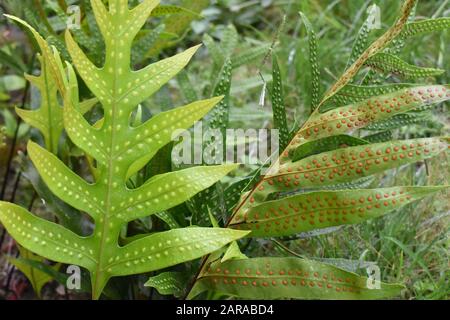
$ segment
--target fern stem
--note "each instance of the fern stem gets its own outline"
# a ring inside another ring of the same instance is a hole
[[[12,161],[14,156],[14,151],[16,146],[18,135],[19,128],[22,122],[21,118],[18,118],[17,122],[17,126],[15,130],[10,150],[8,157],[5,174],[0,195],[0,200],[4,200],[7,186],[11,168]]]
[[[17,297],[15,298],[19,298],[15,292],[10,289],[10,285],[15,268],[15,266],[13,265],[10,266],[12,267],[8,270],[7,277],[5,285],[5,290],[10,293],[14,294]],[[14,255],[15,259],[16,258],[19,256],[19,252],[17,251]]]
[[[299,258],[304,259],[305,257],[293,251],[279,241],[274,239],[271,239],[274,244],[283,250],[289,253],[289,254]]]
[[[37,9],[37,11],[39,15],[47,29],[51,34],[53,34],[55,33],[49,22],[47,18],[47,15],[44,9],[40,0],[34,0],[34,3]]]
[[[16,196],[19,184],[22,176],[22,172],[20,171],[19,171],[16,178],[12,192],[9,202],[14,203]]]
[[[17,143],[19,130],[22,121],[19,116],[18,120],[12,143],[8,157],[4,179],[2,187],[0,194],[0,200],[4,200],[7,186],[8,184],[8,180],[14,155],[14,151]],[[22,109],[25,105],[30,87],[30,83],[27,81],[21,103]],[[1,250],[6,234],[6,228],[4,228],[0,237],[0,248]],[[29,72],[31,72],[35,59],[35,55],[33,55],[29,67]],[[15,190],[13,193],[14,198],[12,198],[14,201],[15,195]]]
[[[12,161],[14,157],[14,153],[16,146],[18,138],[19,129],[22,122],[22,120],[19,116],[17,123],[17,126],[15,130],[11,146],[8,157],[7,165],[6,166],[6,170],[0,194],[0,200],[4,200],[10,172],[11,168]],[[26,101],[28,97],[28,93],[30,88],[30,82],[27,81],[25,87],[21,103],[21,108],[24,108]],[[34,54],[28,68],[28,72],[31,73],[34,64],[35,58]],[[0,245],[1,247],[1,242]]]
[[[65,0],[57,0],[59,5],[60,6],[62,10],[66,11],[67,9],[67,3],[66,5]]]

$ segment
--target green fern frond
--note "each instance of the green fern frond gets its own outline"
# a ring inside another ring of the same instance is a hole
[[[54,155],[33,142],[28,143],[28,153],[34,164],[51,191],[73,207],[88,214],[95,221],[95,228],[91,236],[83,237],[59,225],[35,216],[19,206],[0,201],[0,220],[12,236],[24,247],[50,260],[82,266],[91,273],[92,297],[98,299],[110,277],[153,271],[198,258],[219,249],[225,245],[244,236],[248,233],[218,228],[181,228],[144,236],[123,246],[119,246],[119,235],[124,225],[130,221],[161,212],[186,201],[194,195],[212,185],[237,166],[233,165],[198,167],[155,176],[136,189],[129,189],[126,184],[129,177],[141,168],[163,147],[171,141],[172,131],[182,128],[187,129],[209,112],[222,98],[216,98],[194,102],[186,106],[158,114],[137,127],[130,126],[129,119],[134,108],[153,94],[185,67],[199,47],[194,47],[173,57],[157,62],[137,71],[130,70],[132,41],[159,2],[155,0],[146,0],[132,9],[128,9],[128,0],[111,0],[107,9],[101,0],[92,0],[92,6],[106,46],[105,64],[98,68],[83,52],[73,38],[70,32],[66,32],[67,47],[77,70],[90,90],[96,95],[104,110],[104,119],[97,125],[91,126],[82,115],[79,99],[77,77],[71,65],[67,63],[67,75],[60,64],[55,64],[64,90],[64,102],[63,115],[65,128],[72,142],[96,160],[97,180],[93,183],[88,183],[65,165]],[[43,46],[48,57],[53,55]],[[38,41],[42,41],[38,34],[33,29]]]
[[[363,51],[367,30],[362,30],[346,71],[327,92],[318,107],[295,135],[279,158],[251,189],[242,193],[230,219],[226,225],[235,229],[251,231],[248,237],[294,237],[305,232],[319,232],[323,230],[335,230],[340,226],[357,223],[382,216],[407,204],[448,188],[444,186],[417,187],[411,186],[371,189],[366,189],[375,180],[372,176],[390,169],[435,157],[448,150],[448,139],[440,137],[392,141],[390,131],[379,132],[361,139],[357,137],[360,129],[390,130],[387,123],[391,122],[398,126],[400,118],[423,113],[418,111],[450,99],[450,87],[446,85],[389,84],[380,86],[357,86],[349,84],[364,65],[378,55],[398,38],[413,13],[416,0],[404,0],[399,20],[387,32]],[[380,290],[369,290],[368,279],[324,263],[298,258],[275,258],[267,257],[221,261],[223,250],[209,256],[200,270],[188,298],[193,298],[205,291],[219,292],[230,296],[265,299],[293,298],[306,299],[380,299],[399,295],[402,285],[380,283]]]

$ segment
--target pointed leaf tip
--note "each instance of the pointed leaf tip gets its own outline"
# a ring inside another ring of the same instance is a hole
[[[239,163],[231,163],[229,164],[224,164],[223,167],[228,169],[229,171],[227,172],[232,172],[232,171],[237,169],[240,165]]]

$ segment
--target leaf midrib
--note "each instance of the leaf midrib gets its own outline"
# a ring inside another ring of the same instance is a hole
[[[108,180],[106,196],[104,215],[104,219],[102,223],[101,237],[100,242],[98,256],[98,262],[96,265],[95,280],[96,284],[95,287],[98,291],[100,283],[98,282],[103,278],[99,275],[107,268],[102,268],[102,259],[104,250],[106,246],[107,228],[109,224],[111,203],[112,184],[113,170],[113,165],[114,159],[113,155],[116,135],[116,130],[114,130],[114,127],[116,119],[116,108],[118,103],[114,97],[111,102],[111,132],[110,149],[108,163],[108,173],[107,180]],[[117,83],[118,79],[117,70],[117,55],[114,55],[114,60],[113,66],[114,70],[113,85],[113,97],[117,95]],[[115,51],[117,51],[117,42],[115,42],[114,46]],[[106,125],[103,129],[107,130]]]
[[[300,279],[308,281],[319,281],[331,284],[335,284],[344,285],[348,287],[364,289],[368,289],[363,285],[361,286],[353,285],[344,281],[340,282],[337,280],[326,280],[322,278],[310,277],[305,277],[298,275],[276,275],[270,276],[272,275],[262,276],[264,275],[258,276],[241,274],[237,275],[232,275],[214,274],[208,273],[203,275],[198,279],[215,278],[213,277],[236,279],[252,279],[267,280],[269,281],[275,279]]]
[[[280,215],[280,217],[276,217],[261,219],[244,220],[244,224],[258,223],[262,223],[271,222],[284,219],[303,215],[308,214],[313,211],[315,215],[319,212],[334,209],[348,209],[366,207],[368,203],[361,204],[359,201],[358,204],[342,206],[313,208],[302,212],[287,214]],[[405,197],[409,196],[413,197],[416,193],[407,193],[403,194],[400,194],[396,196],[390,196],[387,198],[384,197],[379,199],[374,199],[374,203],[380,203],[386,201],[398,200]],[[259,206],[251,207],[251,210],[257,210]],[[395,209],[387,207],[385,209],[389,211]],[[410,202],[414,201],[415,199],[407,201]],[[265,204],[261,204],[262,207]]]
[[[174,250],[180,247],[185,247],[190,245],[194,245],[198,242],[198,238],[197,240],[193,240],[188,242],[184,242],[179,244],[177,244],[170,246],[166,245],[165,247],[161,248],[157,248],[156,247],[154,251],[151,251],[151,255],[155,255],[162,252],[167,251]],[[142,259],[142,256],[138,255],[137,257],[131,257],[127,259],[122,259],[116,262],[111,263],[104,267],[107,269],[124,263]],[[201,241],[206,242],[215,240],[219,239],[218,238],[217,234],[208,238],[204,238],[200,239]],[[209,246],[204,244],[201,246]],[[126,248],[128,247],[124,247],[122,248]]]
[[[407,159],[402,159],[392,160],[392,156],[409,152],[414,152],[420,148],[426,148],[425,144],[423,147],[418,147],[413,149],[405,150],[401,150],[404,152],[400,152],[395,153],[395,151],[389,155],[382,155],[375,157],[368,157],[363,159],[353,160],[346,163],[332,166],[326,166],[319,168],[313,168],[306,170],[301,171],[297,170],[291,172],[283,173],[271,176],[266,176],[263,181],[271,180],[280,177],[298,174],[307,173],[326,170],[335,168],[339,168],[345,166],[349,166],[349,165],[362,162],[363,163],[369,160],[375,160],[382,159],[385,157],[389,157],[389,161],[398,161]],[[287,162],[284,164],[295,164],[292,162]],[[414,158],[414,154],[413,156],[408,158]],[[430,155],[432,152],[430,149]],[[364,166],[359,168],[364,168],[365,164]],[[411,162],[416,162],[415,160]],[[419,161],[421,160],[416,160]]]
[[[48,70],[46,69],[48,68],[47,64],[47,60],[48,59],[44,58],[42,59],[43,65],[43,76],[45,84],[45,89],[47,105],[48,119],[47,117],[48,123],[48,132],[49,144],[47,147],[51,153],[56,153],[57,150],[54,150],[53,141],[53,125],[52,106],[50,100],[50,86],[47,75]]]

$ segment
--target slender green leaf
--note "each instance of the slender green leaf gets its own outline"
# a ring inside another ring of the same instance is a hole
[[[266,44],[259,46],[250,48],[238,53],[232,57],[232,69],[236,69],[244,65],[246,65],[259,60],[257,59],[261,57],[269,51],[270,46]]]
[[[210,0],[198,0],[194,1],[190,0],[182,0],[178,5],[190,11],[187,13],[181,13],[174,15],[168,15],[162,22],[166,27],[165,33],[176,35],[178,37],[176,40],[170,39],[166,39],[162,37],[155,43],[153,47],[149,50],[148,55],[150,57],[158,55],[163,49],[172,47],[176,44],[179,39],[183,37],[190,28],[191,23],[199,17],[202,10],[207,8],[210,4]]]
[[[233,53],[237,46],[238,40],[238,36],[236,28],[232,25],[228,25],[224,30],[220,46],[222,54],[223,55],[225,59],[229,59],[232,57]]]
[[[450,18],[446,17],[441,18],[433,19],[428,19],[410,23],[406,24],[404,28],[399,37],[403,39],[436,31],[441,31],[446,30],[450,28]]]
[[[237,165],[221,165],[223,166],[196,167],[174,172],[158,175],[150,179],[142,186],[134,190],[130,190],[119,197],[120,204],[116,211],[117,216],[130,221],[169,209],[186,201],[201,191],[206,189],[215,183],[231,171],[236,169]]]
[[[154,29],[148,32],[143,36],[137,40],[133,48],[132,53],[132,64],[135,65],[143,62],[147,58],[147,54],[157,40],[158,40],[165,29],[165,25],[161,24]]]
[[[368,130],[392,130],[409,125],[423,123],[431,119],[429,112],[410,112],[408,113],[396,115],[392,118],[372,123],[365,128]]]
[[[284,101],[284,97],[283,84],[281,73],[276,55],[273,55],[273,75],[272,88],[270,92],[272,101],[273,116],[274,122],[274,128],[279,130],[279,136],[280,150],[284,150],[288,144],[291,139],[291,135],[288,126],[286,116],[286,109]]]
[[[156,17],[168,15],[181,14],[179,13],[189,14],[196,15],[194,16],[200,17],[200,15],[196,12],[194,12],[186,8],[178,6],[168,5],[160,5],[154,9],[151,14],[151,16]]]
[[[450,86],[432,85],[430,86],[419,86],[403,89],[395,92],[373,97],[363,101],[343,107],[338,108],[312,117],[306,123],[297,133],[296,136],[289,146],[290,151],[305,142],[334,135],[346,133],[353,130],[365,127],[374,122],[388,119],[395,115],[400,114],[428,105],[436,104],[450,99]]]
[[[363,139],[371,143],[375,143],[386,142],[394,139],[391,131],[383,131],[381,132],[370,135],[364,137]]]
[[[343,225],[358,223],[384,215],[409,203],[446,188],[447,187],[395,187],[393,188],[370,189],[364,190],[313,192],[289,197],[274,201],[269,201],[254,207],[247,211],[242,222],[230,226],[241,230],[252,230],[251,237],[259,237],[288,236],[297,233]]]
[[[170,213],[166,212],[162,211],[164,212],[156,213],[156,216],[163,221],[172,229],[180,228],[181,227],[179,224]]]
[[[166,272],[158,274],[157,276],[150,277],[148,281],[143,286],[150,287],[154,287],[162,295],[172,295],[176,297],[182,296],[185,286],[185,278],[181,272]]]
[[[36,128],[42,133],[47,147],[52,153],[57,153],[59,140],[63,130],[62,109],[58,101],[58,93],[65,94],[61,89],[62,83],[58,69],[56,59],[60,59],[58,55],[55,56],[54,53],[46,41],[28,24],[22,20],[11,16],[7,16],[12,20],[16,21],[26,27],[32,33],[38,44],[41,51],[41,55],[37,55],[41,65],[41,73],[39,77],[26,75],[26,79],[32,84],[37,87],[41,94],[41,105],[39,109],[33,110],[25,110],[20,108],[16,108],[16,113],[27,123]]]
[[[180,88],[187,103],[190,103],[198,100],[198,95],[192,83],[189,78],[187,72],[183,71],[178,74],[177,78]]]
[[[221,49],[217,43],[216,43],[212,37],[207,34],[203,37],[203,42],[208,50],[209,53],[216,67],[219,68],[224,64],[225,58],[223,53]]]
[[[208,123],[209,128],[214,129],[220,129],[223,134],[224,134],[229,122],[230,104],[230,93],[232,76],[231,61],[227,60],[223,66],[214,89],[213,92],[213,96],[223,96],[224,98],[215,106],[207,117]]]
[[[77,235],[65,228],[57,224],[48,221],[33,215],[21,207],[7,202],[0,202],[0,220],[11,235],[19,244],[39,255],[51,260],[64,263],[79,265],[88,269],[93,269],[98,259],[94,255],[94,244],[92,238],[83,238]]]
[[[205,290],[210,290],[237,297],[252,299],[278,299],[282,298],[315,299],[380,299],[398,296],[404,287],[396,284],[388,284],[379,282],[380,289],[371,288],[372,280],[354,274],[327,264],[296,258],[254,258],[242,260],[230,260],[224,263],[214,262],[199,278],[194,293],[197,294]]]
[[[296,162],[287,162],[279,167],[278,171],[264,176],[264,181],[260,187],[261,194],[268,194],[272,192],[289,191],[295,189],[315,186],[320,187],[327,185],[351,181],[355,179],[384,171],[388,169],[430,158],[436,156],[447,149],[447,144],[444,139],[436,138],[418,139],[387,142],[346,148],[311,156]]]
[[[111,257],[105,267],[105,269],[110,276],[116,275],[119,276],[148,272],[165,268],[188,261],[196,259],[221,248],[225,245],[233,241],[241,238],[249,233],[246,231],[238,231],[230,229],[216,228],[205,228],[192,227],[188,228],[175,229],[150,235],[135,241],[117,250],[115,255]]]
[[[223,257],[222,256],[221,262],[224,262],[230,260],[236,260],[247,259],[247,256],[241,252],[241,251],[237,242],[232,242],[227,249]]]
[[[356,39],[353,45],[350,57],[347,64],[347,68],[348,68],[362,55],[364,51],[367,47],[368,39],[368,37],[371,31],[370,27],[372,23],[371,19],[373,18],[369,16],[361,27],[359,31]]]
[[[309,40],[309,55],[311,71],[312,93],[311,111],[315,110],[319,106],[320,100],[320,73],[318,59],[318,42],[316,34],[310,22],[306,16],[301,11],[300,14],[307,31]]]
[[[445,70],[430,68],[425,68],[412,65],[402,60],[398,57],[390,54],[384,53],[378,53],[378,54],[369,59],[366,63],[366,65],[386,73],[391,73],[399,75],[405,78],[421,78],[433,76],[437,76],[443,74]]]
[[[372,97],[395,92],[402,89],[414,87],[414,84],[385,84],[387,85],[369,86],[364,86],[348,85],[344,87],[332,98],[326,103],[320,107],[320,112],[323,113],[336,108],[339,107],[369,99]]]
[[[313,155],[321,153],[328,151],[350,146],[355,146],[367,144],[368,142],[362,139],[357,138],[347,135],[337,135],[313,141],[308,142],[299,146],[294,152],[292,156],[292,161],[297,161],[307,157]]]

